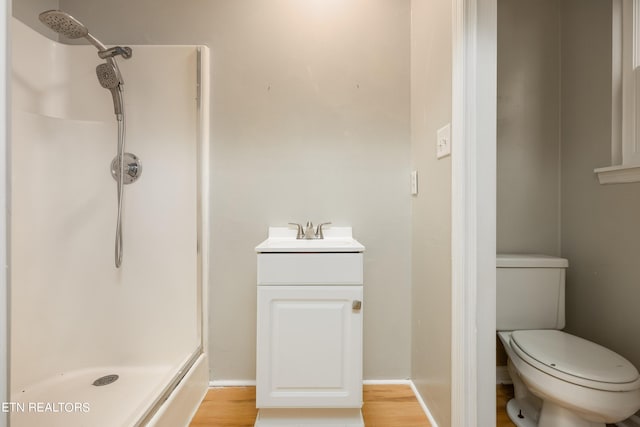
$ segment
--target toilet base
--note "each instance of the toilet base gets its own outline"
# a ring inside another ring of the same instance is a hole
[[[548,401],[544,401],[538,424],[539,427],[555,427],[559,426],[566,427],[606,427],[605,423],[599,423],[587,421],[580,417],[574,412]]]
[[[538,426],[538,420],[540,412],[540,408],[529,399],[525,398],[516,398],[508,401],[506,408],[507,409],[507,413],[512,422],[518,427],[534,427]]]

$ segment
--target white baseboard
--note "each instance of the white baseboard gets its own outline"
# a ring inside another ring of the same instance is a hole
[[[411,380],[410,379],[409,384],[412,390],[429,421],[432,427],[438,427],[438,425],[426,404],[422,398],[422,397],[418,391],[413,381]]]
[[[256,386],[256,380],[211,380],[209,383],[209,388],[228,387],[245,387]]]
[[[380,380],[363,380],[363,385],[409,385],[423,411],[428,419],[432,427],[439,427],[430,411],[419,393],[412,380],[408,379],[401,379],[395,380],[384,379]],[[256,380],[213,380],[209,382],[209,388],[228,387],[243,387],[256,386]]]
[[[363,380],[363,384],[366,385],[406,385],[410,386],[411,382],[411,380],[407,379],[382,379],[378,380],[374,379],[372,380]]]
[[[212,380],[208,383],[210,388],[223,387],[241,387],[256,386],[256,380]],[[412,381],[407,379],[403,380],[396,380],[382,379],[380,380],[363,380],[363,385],[384,385],[388,384],[393,385],[410,385]]]
[[[497,366],[496,369],[496,384],[512,384],[512,381],[510,375],[509,375],[507,366]]]

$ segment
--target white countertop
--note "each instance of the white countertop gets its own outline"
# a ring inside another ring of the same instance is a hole
[[[352,237],[352,227],[327,227],[323,229],[324,239],[296,239],[297,231],[294,227],[269,227],[269,231],[268,238],[257,246],[255,249],[257,253],[267,253],[282,252],[286,253],[295,252],[364,252],[365,247]]]

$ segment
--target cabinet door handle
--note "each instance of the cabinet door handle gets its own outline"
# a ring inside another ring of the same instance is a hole
[[[358,300],[354,300],[352,303],[352,309],[355,310],[360,310],[362,306],[362,301]]]

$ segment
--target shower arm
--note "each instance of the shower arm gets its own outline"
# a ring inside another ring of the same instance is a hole
[[[84,37],[94,46],[99,50],[97,51],[103,51],[107,50],[107,47],[97,39],[89,33],[87,33]]]

